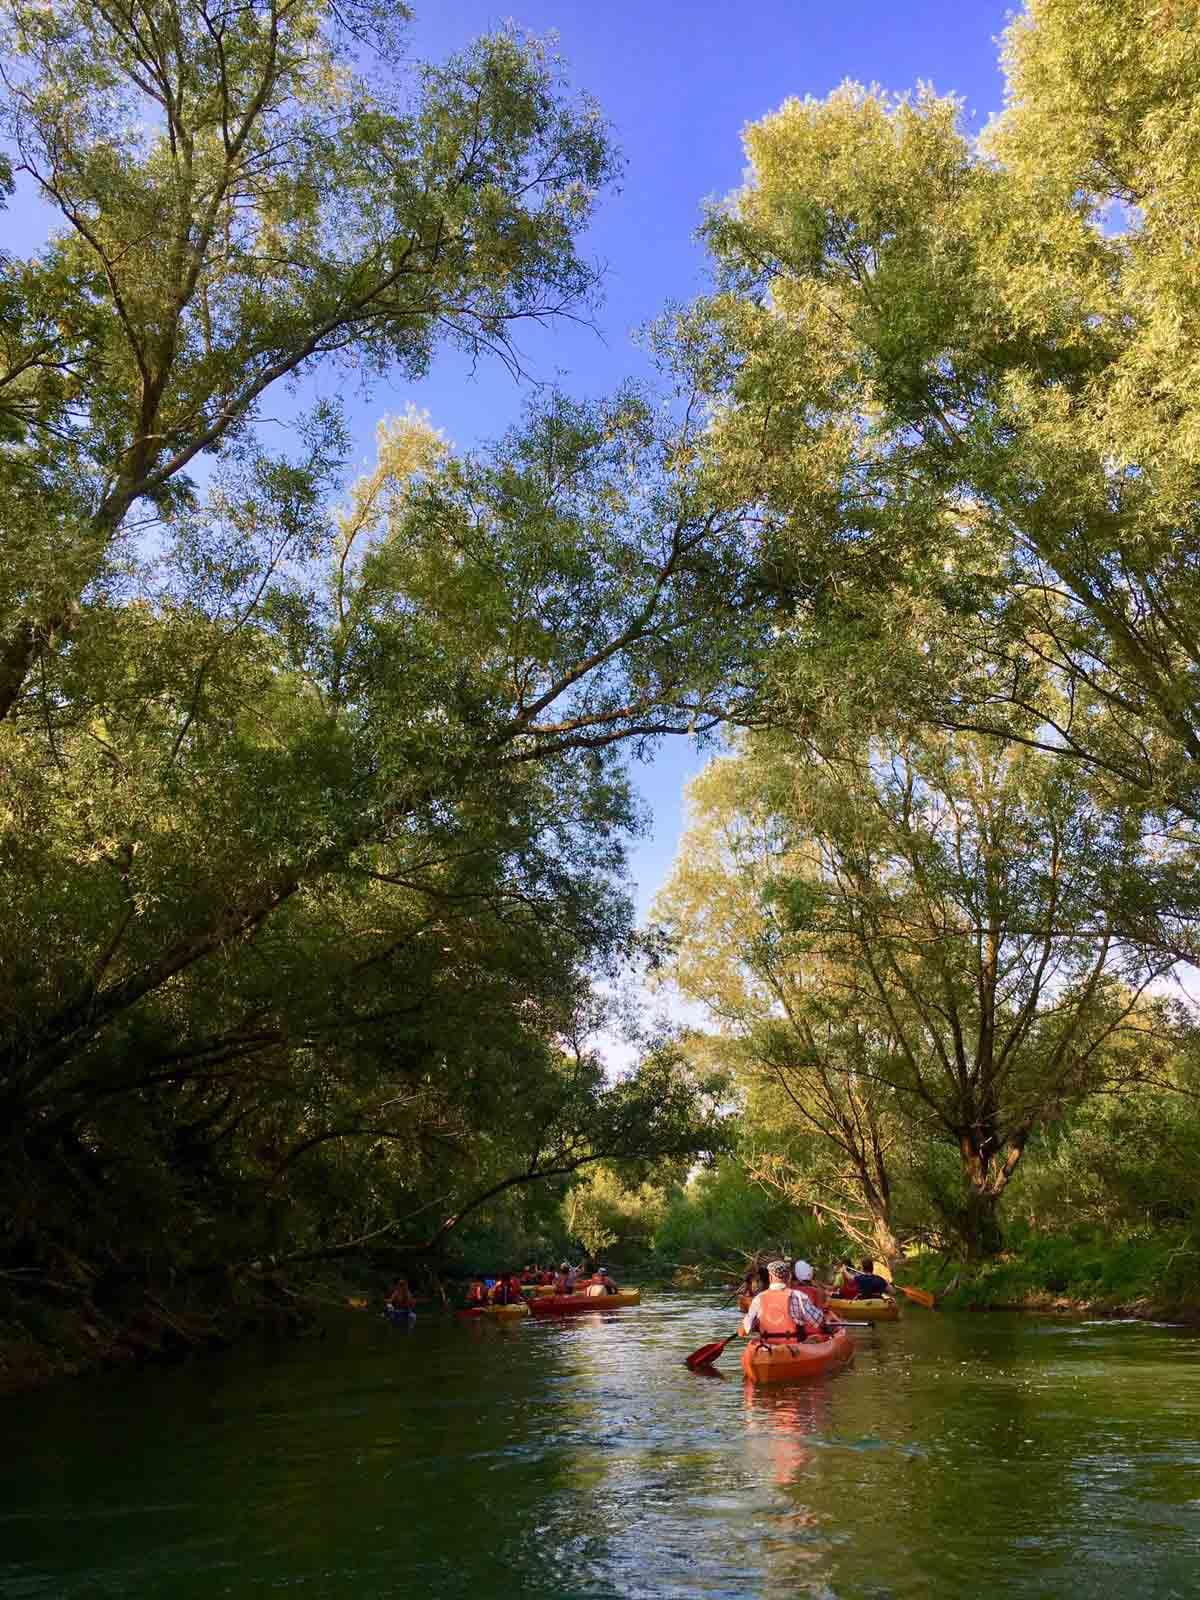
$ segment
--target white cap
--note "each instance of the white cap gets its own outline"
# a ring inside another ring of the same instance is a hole
[[[801,1259],[797,1259],[794,1264],[794,1277],[801,1282],[810,1282],[813,1278],[813,1268],[808,1262]]]

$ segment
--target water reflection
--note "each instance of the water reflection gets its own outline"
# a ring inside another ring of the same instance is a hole
[[[832,1425],[832,1407],[828,1379],[799,1385],[761,1386],[744,1381],[744,1403],[749,1454],[768,1461],[772,1481],[781,1486],[791,1483],[812,1460],[812,1450],[805,1445],[805,1436],[829,1433]]]
[[[700,1382],[682,1366],[685,1353],[720,1335],[727,1316],[699,1297],[651,1296],[641,1309],[509,1326],[422,1318],[408,1336],[361,1316],[332,1324],[326,1341],[243,1349],[175,1371],[118,1374],[4,1405],[0,1474],[0,1591],[7,1600],[220,1600],[296,1589],[309,1600],[381,1600],[412,1588],[448,1600],[599,1600],[806,1595],[842,1600],[1080,1595],[1081,1600],[1126,1600],[1132,1585],[1157,1600],[1195,1595],[1200,1559],[1200,1341],[1188,1331],[1087,1326],[1068,1339],[1022,1317],[909,1317],[894,1327],[858,1334],[855,1365],[816,1384],[747,1386],[729,1347],[724,1381]]]

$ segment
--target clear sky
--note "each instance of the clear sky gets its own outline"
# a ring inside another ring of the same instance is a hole
[[[749,6],[714,0],[519,0],[500,10],[482,0],[414,0],[413,59],[438,59],[510,19],[532,34],[555,33],[572,83],[596,96],[627,162],[619,192],[605,196],[584,248],[605,266],[605,298],[594,332],[567,324],[522,335],[525,361],[537,379],[557,381],[576,394],[600,394],[643,367],[630,335],[672,300],[685,300],[705,285],[705,259],[694,238],[705,199],[723,196],[741,184],[744,167],[740,130],[791,96],[823,96],[847,77],[900,92],[922,80],[963,97],[968,128],[980,130],[1002,102],[997,40],[1010,9],[990,0],[850,0],[820,6],[809,0],[764,0]],[[443,354],[426,382],[381,385],[369,399],[355,400],[353,414],[364,462],[372,448],[375,419],[416,403],[461,448],[491,438],[517,418],[521,389],[496,365],[470,372],[463,361]],[[636,782],[652,813],[653,833],[632,852],[639,907],[643,914],[671,864],[682,818],[682,787],[700,764],[694,752],[679,740],[662,748],[653,764],[636,768]],[[48,214],[21,193],[9,213],[0,213],[0,246],[21,252],[44,238]]]

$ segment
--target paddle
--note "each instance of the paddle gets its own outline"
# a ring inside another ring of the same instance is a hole
[[[685,1364],[689,1369],[696,1371],[713,1363],[720,1355],[728,1343],[739,1336],[736,1329],[733,1334],[722,1340],[713,1342],[701,1347],[685,1358]]]
[[[936,1296],[932,1293],[916,1288],[895,1284],[894,1288],[912,1301],[921,1305],[927,1309],[936,1309]]]

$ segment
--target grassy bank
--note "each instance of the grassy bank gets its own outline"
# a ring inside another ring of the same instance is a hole
[[[1200,1238],[1187,1230],[1160,1230],[1113,1239],[1091,1230],[1080,1230],[1068,1235],[1043,1235],[1014,1229],[1005,1252],[990,1261],[970,1267],[928,1253],[911,1257],[899,1275],[907,1283],[935,1290],[944,1309],[1088,1309],[1101,1313],[1177,1318],[1200,1321]]]

